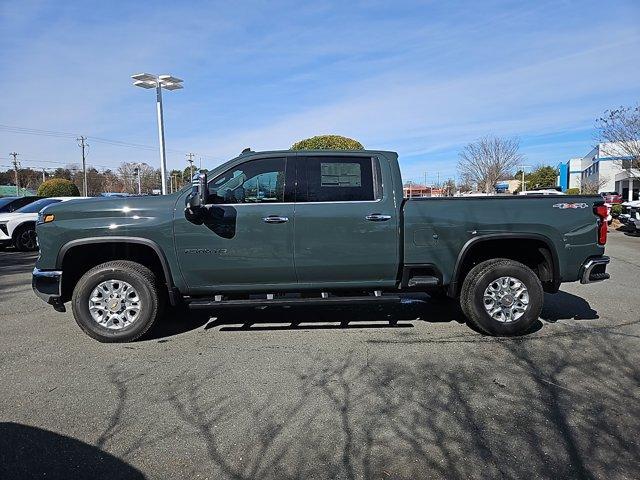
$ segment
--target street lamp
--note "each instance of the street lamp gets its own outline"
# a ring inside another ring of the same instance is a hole
[[[156,98],[158,129],[160,147],[161,165],[161,192],[164,196],[167,192],[166,177],[166,159],[163,118],[162,95],[162,88],[170,91],[184,88],[182,84],[183,80],[169,75],[157,75],[145,73],[140,73],[131,77],[134,81],[133,85],[147,89],[156,88]]]

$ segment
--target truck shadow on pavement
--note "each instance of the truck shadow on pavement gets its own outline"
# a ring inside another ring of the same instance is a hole
[[[356,329],[400,329],[413,328],[415,322],[443,323],[454,322],[462,324],[466,321],[456,301],[452,300],[432,299],[426,295],[404,297],[401,303],[394,305],[364,306],[335,306],[247,308],[222,309],[208,312],[184,311],[170,315],[148,334],[143,340],[160,339],[187,332],[204,326],[204,330],[215,330],[225,332]],[[544,327],[543,322],[554,323],[560,320],[584,320],[599,319],[598,315],[585,299],[566,292],[561,291],[555,294],[545,294],[545,303],[540,318],[524,336],[537,331]]]

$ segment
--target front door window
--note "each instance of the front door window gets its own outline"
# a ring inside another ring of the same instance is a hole
[[[209,186],[210,197],[208,203],[215,204],[273,203],[284,202],[285,172],[285,158],[267,158],[247,162],[234,167],[210,181]]]

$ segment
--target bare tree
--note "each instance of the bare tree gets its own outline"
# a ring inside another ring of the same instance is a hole
[[[581,186],[580,188],[581,194],[595,194],[599,193],[600,188],[607,184],[608,180],[608,177],[599,176],[597,180],[594,178],[585,180],[581,182]]]
[[[484,137],[465,146],[463,150],[459,155],[458,170],[464,183],[474,183],[486,193],[493,191],[496,182],[508,176],[518,164],[523,160],[523,156],[519,153],[519,141],[515,138]]]
[[[633,107],[626,107],[622,106],[616,109],[604,111],[604,116],[596,120],[596,124],[598,129],[598,141],[604,144],[603,147],[604,153],[610,156],[623,158],[623,167],[628,171],[630,176],[636,176],[637,172],[640,168],[640,104]]]
[[[123,183],[124,191],[131,193],[137,192],[137,178],[134,172],[135,168],[138,167],[141,178],[141,187],[142,193],[149,193],[154,189],[159,188],[160,184],[159,175],[159,171],[145,163],[122,162],[118,168],[117,172]]]

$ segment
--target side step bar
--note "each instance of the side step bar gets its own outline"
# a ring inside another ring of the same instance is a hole
[[[251,299],[216,300],[212,298],[187,300],[189,309],[208,309],[234,307],[257,307],[272,306],[331,305],[338,305],[347,304],[351,305],[364,304],[399,303],[402,299],[397,295],[382,295],[378,296],[333,297],[323,298],[319,297],[305,298],[289,298],[285,297],[270,299],[265,298]]]
[[[439,279],[434,276],[416,276],[411,278],[410,278],[407,284],[408,287],[418,287],[425,286],[423,287],[435,286],[439,286]]]

